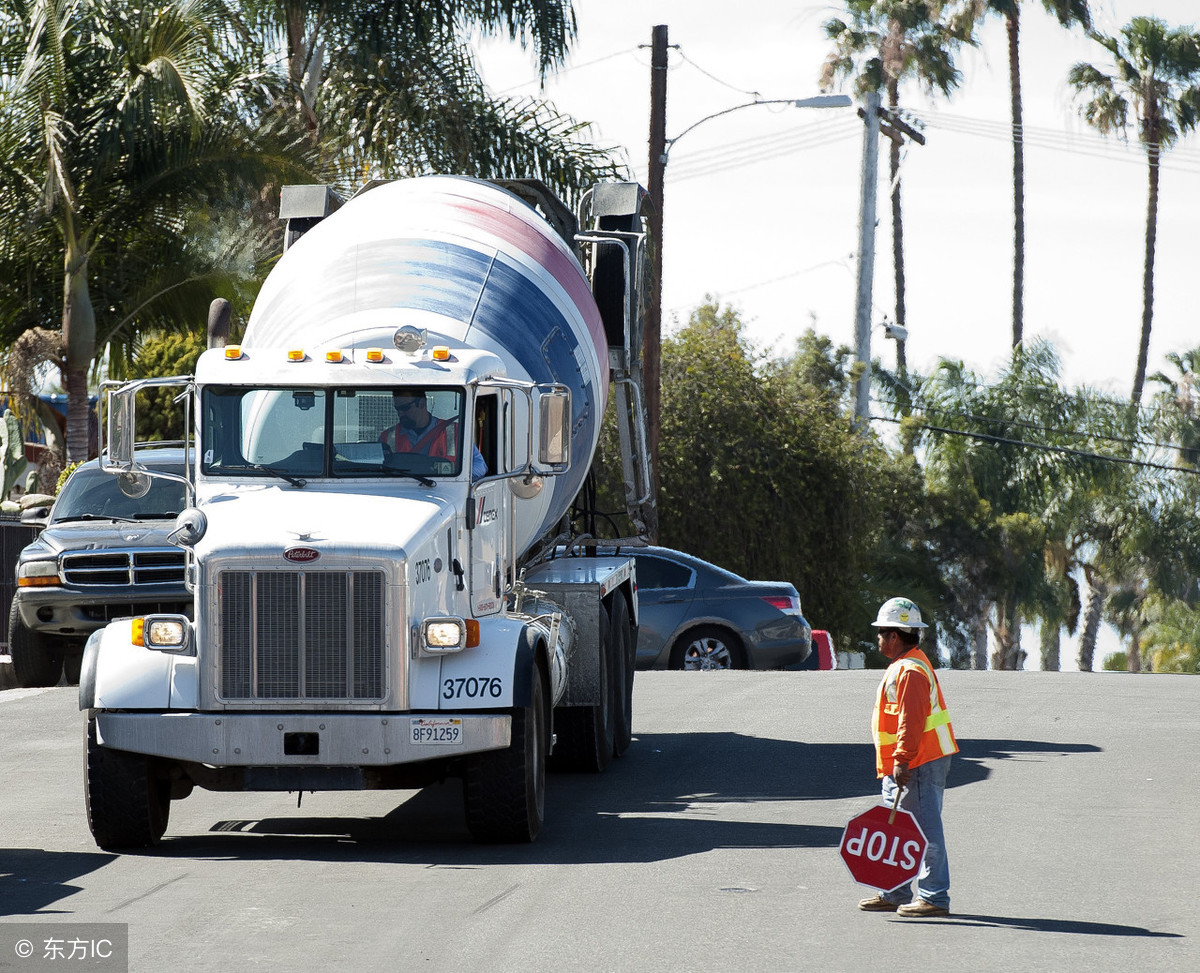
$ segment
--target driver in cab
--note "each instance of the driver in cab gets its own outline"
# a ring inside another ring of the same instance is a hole
[[[440,419],[433,416],[429,410],[426,392],[419,390],[401,390],[393,393],[393,406],[397,415],[397,423],[380,433],[380,442],[394,454],[415,453],[456,464],[459,439],[459,425],[456,419]],[[487,474],[487,466],[479,450],[474,448],[472,460],[472,479],[477,479]]]

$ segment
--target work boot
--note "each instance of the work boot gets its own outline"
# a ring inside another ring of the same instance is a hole
[[[859,910],[873,912],[893,912],[897,911],[899,907],[897,903],[891,902],[878,893],[876,896],[862,900],[858,903]]]
[[[897,911],[899,916],[924,918],[943,917],[950,915],[948,909],[923,900],[919,900],[899,907]]]

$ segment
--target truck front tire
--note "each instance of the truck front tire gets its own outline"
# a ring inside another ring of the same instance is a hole
[[[547,680],[542,668],[534,661],[531,677],[529,705],[515,709],[512,718],[512,738],[508,749],[477,754],[468,758],[463,779],[464,803],[469,831],[477,841],[492,843],[528,843],[535,840],[544,822],[547,754],[549,746],[549,716]]]
[[[97,739],[96,720],[88,720],[85,780],[85,797],[89,827],[98,846],[106,851],[150,847],[158,843],[165,832],[169,818],[170,782],[156,779],[150,759],[145,756],[101,746]]]

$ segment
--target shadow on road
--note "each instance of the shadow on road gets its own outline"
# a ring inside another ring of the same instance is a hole
[[[536,843],[524,847],[473,844],[466,826],[458,780],[451,780],[414,792],[396,792],[397,805],[379,817],[291,815],[257,819],[212,821],[203,832],[179,833],[178,814],[161,846],[144,854],[174,858],[262,860],[367,861],[424,864],[434,867],[472,868],[494,863],[562,864],[659,862],[721,848],[768,849],[838,847],[843,824],[829,825],[829,810],[817,802],[873,798],[878,792],[871,744],[816,744],[725,732],[640,735],[627,754],[602,775],[558,774],[548,778],[547,825]],[[55,852],[26,848],[0,851],[0,915],[44,914],[50,905],[79,891],[72,881],[111,862],[116,856],[103,853]],[[952,768],[950,787],[963,787],[985,779],[1006,761],[1096,752],[1096,746],[1007,740],[966,740]],[[1154,935],[1143,930],[1066,921],[957,916],[951,921],[1016,926],[1043,931],[1123,935]]]
[[[0,852],[0,916],[38,913],[44,915],[62,914],[73,915],[72,909],[51,910],[46,907],[79,891],[81,887],[71,884],[74,879],[98,870],[115,859],[115,855],[98,851],[85,853],[73,852],[49,852],[42,849],[26,848],[2,848]]]
[[[1151,931],[1143,927],[1075,920],[1047,919],[956,914],[951,917],[928,921],[944,925],[985,928],[1007,928],[1037,932],[1097,936],[1163,938],[1185,938],[1181,934]],[[905,924],[912,924],[912,919],[899,920]]]
[[[947,785],[951,788],[963,786],[987,779],[991,774],[993,769],[989,764],[1001,765],[1007,761],[1045,760],[1049,757],[1101,752],[1101,748],[1091,744],[1066,744],[1050,742],[1019,740],[958,739],[960,751],[953,759]]]
[[[166,838],[158,854],[204,858],[364,860],[470,867],[499,862],[559,864],[661,861],[723,848],[777,849],[838,846],[843,826],[828,824],[828,809],[781,808],[777,805],[874,797],[878,792],[871,744],[813,744],[725,732],[640,735],[628,753],[603,775],[562,774],[549,777],[546,828],[533,846],[489,846],[472,844],[462,811],[461,786],[454,779],[414,793],[382,817],[291,816],[214,822],[207,833]],[[961,740],[962,753],[952,770],[951,786],[962,787],[987,778],[991,763],[1028,755],[1094,752],[1096,747],[1024,741]]]

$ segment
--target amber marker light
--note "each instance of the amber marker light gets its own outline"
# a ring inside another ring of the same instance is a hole
[[[132,621],[132,636],[131,640],[133,644],[144,647],[144,631],[145,619],[142,617],[135,617]]]
[[[434,361],[446,361],[450,359],[450,350],[448,346],[435,346],[432,350],[431,356]]]
[[[331,350],[326,352],[325,359],[327,363],[341,363],[343,360],[343,352],[340,350]]]
[[[301,349],[292,349],[287,352],[287,360],[290,362],[302,362],[307,358],[306,353]]]
[[[227,345],[224,350],[226,360],[238,360],[242,358],[243,354],[240,345]]]
[[[383,351],[379,348],[371,348],[366,350],[366,359],[368,362],[377,363],[383,361]]]

